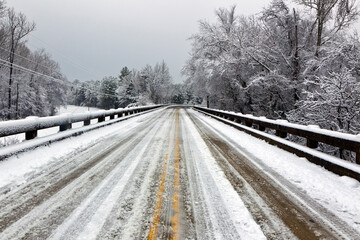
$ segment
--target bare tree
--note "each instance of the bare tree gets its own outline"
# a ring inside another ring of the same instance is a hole
[[[5,1],[4,0],[0,0],[0,18],[4,17],[5,15],[6,10]]]
[[[4,46],[4,45],[6,41],[7,34],[6,33],[3,19],[5,15],[6,11],[5,1],[1,0],[0,1],[0,46]]]
[[[296,2],[316,12],[316,18],[314,22],[313,28],[317,27],[317,33],[316,50],[315,55],[318,56],[320,47],[324,42],[324,31],[326,24],[332,21],[333,25],[330,30],[330,33],[336,33],[342,29],[348,26],[356,20],[359,15],[359,12],[355,4],[356,0],[293,0]]]
[[[9,36],[9,50],[10,48],[9,61],[10,66],[9,75],[8,98],[8,118],[12,117],[11,116],[11,108],[12,90],[13,66],[15,58],[15,53],[19,45],[26,36],[35,29],[35,22],[29,22],[24,14],[20,13],[16,13],[14,9],[8,9],[6,19],[7,17],[6,25],[6,29]]]

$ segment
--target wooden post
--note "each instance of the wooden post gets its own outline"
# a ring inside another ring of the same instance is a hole
[[[308,138],[307,141],[306,146],[307,144],[307,147],[314,149],[316,149],[318,146],[318,142],[314,140],[312,140]]]
[[[114,116],[116,115],[110,115],[110,120],[114,119]]]
[[[70,123],[65,123],[67,124],[60,125],[59,128],[60,132],[65,131],[72,128],[72,124]]]
[[[360,164],[360,149],[356,154],[356,163],[359,164]]]
[[[260,125],[259,126],[259,130],[261,131],[265,131],[266,129],[264,126]]]
[[[25,138],[26,140],[30,140],[36,138],[37,136],[37,130],[33,130],[35,131],[30,131],[25,133]]]
[[[282,138],[286,138],[287,137],[287,133],[279,130],[276,130],[276,136],[278,136]]]
[[[102,116],[98,118],[98,122],[104,122],[105,120],[105,116]]]
[[[90,125],[91,121],[90,119],[84,121],[84,126],[86,126]]]
[[[245,121],[245,125],[248,127],[252,127],[252,122],[250,121]]]
[[[207,96],[207,108],[209,108],[209,96]]]

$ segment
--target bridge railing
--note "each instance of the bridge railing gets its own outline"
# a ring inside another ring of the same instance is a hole
[[[29,117],[25,119],[15,120],[0,122],[0,137],[4,137],[13,135],[18,134],[25,133],[25,139],[28,140],[35,138],[37,135],[38,130],[54,127],[59,127],[59,131],[64,131],[72,128],[72,124],[78,122],[84,122],[84,126],[90,125],[92,119],[96,119],[100,122],[105,122],[106,117],[110,117],[110,120],[115,118],[115,117],[119,118],[125,116],[150,110],[161,107],[163,105],[155,105],[153,106],[147,106],[121,109],[101,110],[83,113],[73,114],[63,114],[58,116],[44,117]]]
[[[280,147],[290,151],[296,154],[307,158],[323,166],[329,164],[313,154],[308,154],[306,151],[300,150],[281,141],[275,140],[250,129],[255,128],[263,133],[267,129],[272,129],[276,136],[282,138],[286,138],[290,134],[301,137],[306,139],[306,145],[308,148],[316,150],[318,147],[319,143],[322,143],[356,153],[356,163],[360,165],[360,135],[355,135],[337,132],[324,129],[321,129],[317,126],[310,125],[306,126],[290,123],[285,120],[273,120],[262,117],[258,117],[237,113],[219,110],[211,109],[195,106],[194,108],[203,112],[216,116],[225,121],[235,122],[245,126],[241,130],[249,133]]]

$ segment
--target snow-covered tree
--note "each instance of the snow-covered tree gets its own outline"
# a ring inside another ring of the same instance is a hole
[[[116,108],[118,107],[118,102],[116,94],[116,90],[118,85],[117,82],[118,82],[117,78],[113,77],[104,77],[102,81],[101,80],[100,93],[100,107],[105,109]]]
[[[8,9],[6,14],[5,31],[9,35],[8,42],[9,56],[8,60],[9,64],[9,74],[8,97],[8,118],[11,117],[12,97],[13,75],[14,67],[13,65],[16,57],[16,52],[19,46],[25,37],[31,32],[35,29],[35,23],[29,22],[24,14],[20,13],[16,13],[14,9]]]
[[[339,72],[344,65],[351,70],[352,76],[358,79],[359,50],[357,36],[349,37],[342,31],[357,17],[357,10],[351,1],[336,1],[332,8],[327,2],[324,6],[332,13],[327,13],[326,22],[322,25],[321,48],[317,45],[318,37],[315,30],[319,22],[315,21],[312,14],[304,14],[303,10],[290,9],[284,0],[274,0],[257,16],[244,17],[235,15],[235,6],[228,9],[220,9],[216,11],[217,21],[213,23],[201,21],[199,25],[199,32],[192,36],[192,51],[182,71],[187,78],[186,84],[194,89],[196,93],[204,99],[210,95],[211,106],[271,117],[280,117],[285,118],[288,111],[298,108],[297,101],[302,100],[307,96],[302,94],[303,89],[309,88],[304,82],[314,81],[315,77],[328,77],[330,71]],[[310,1],[296,1],[302,5],[319,3],[322,0]],[[349,13],[341,12],[348,3]],[[314,54],[317,50],[319,54]]]
[[[305,83],[309,88],[303,92],[304,96],[297,104],[297,108],[289,112],[288,115],[289,120],[306,125],[312,124],[319,125],[320,127],[336,131],[355,134],[359,134],[360,130],[360,81],[354,77],[352,71],[344,66],[339,72],[331,72],[326,76],[317,77],[313,80],[306,81]],[[326,151],[335,154],[344,159],[352,159],[351,154],[342,150],[343,149],[338,150],[327,146],[321,146]]]
[[[126,67],[125,67],[121,70],[121,74],[119,76],[120,82],[118,87],[116,91],[118,98],[119,107],[125,107],[130,104],[136,102],[137,100],[136,96],[137,96],[135,87],[134,83],[135,79],[135,75],[133,75],[131,71]]]
[[[348,27],[358,19],[359,13],[356,4],[356,0],[294,0],[294,2],[298,3],[313,11],[315,15],[311,18],[315,19],[313,25],[314,29],[316,25],[316,48],[315,55],[318,56],[319,54],[320,48],[325,42],[329,40],[338,32]]]
[[[54,114],[59,105],[65,104],[65,98],[67,86],[67,82],[65,77],[61,72],[59,65],[43,50],[32,51],[27,47],[26,40],[26,36],[35,29],[35,24],[28,21],[25,15],[17,12],[13,9],[6,9],[4,1],[0,1],[0,73],[0,93],[2,97],[0,100],[0,119],[18,118],[22,118],[30,115],[45,116]]]
[[[167,65],[163,60],[161,63],[158,63],[154,66],[153,71],[153,78],[148,78],[148,84],[150,92],[150,97],[154,102],[156,104],[162,103],[166,103],[169,97],[168,91],[171,81],[171,77],[168,66]]]

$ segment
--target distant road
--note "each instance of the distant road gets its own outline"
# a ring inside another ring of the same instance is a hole
[[[248,159],[236,142],[216,129],[203,115],[189,108],[166,108],[139,119],[140,123],[135,127],[122,132],[116,132],[85,149],[69,155],[57,164],[53,164],[26,183],[5,193],[0,196],[0,239],[207,239],[323,239],[360,238],[359,233],[353,228],[284,178],[267,167]]]

